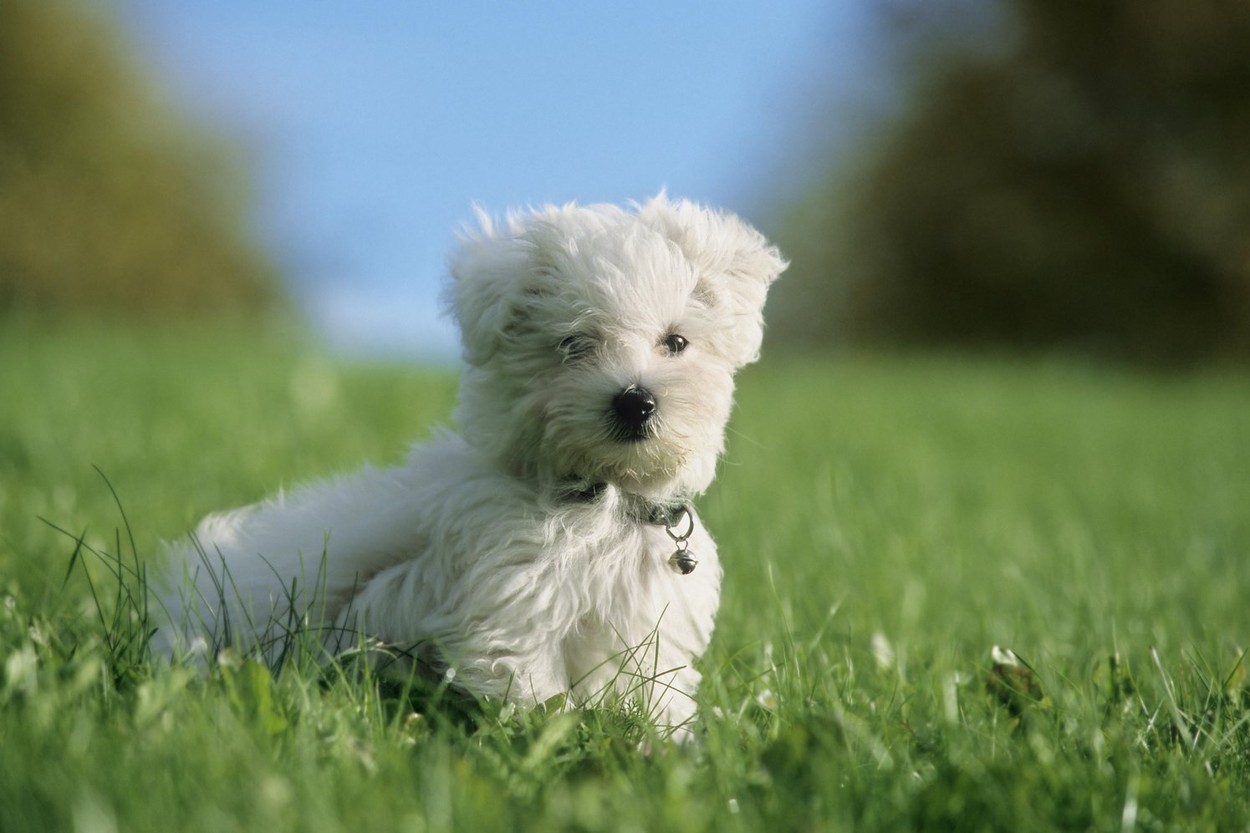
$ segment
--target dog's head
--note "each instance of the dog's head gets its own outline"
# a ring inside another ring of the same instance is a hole
[[[481,215],[480,230],[465,236],[452,264],[448,304],[460,327],[467,364],[458,417],[466,439],[517,473],[549,479],[611,484],[656,500],[701,492],[712,479],[731,405],[733,372],[757,358],[762,338],[762,310],[767,288],[787,265],[760,234],[735,216],[663,197],[626,209],[608,205],[548,207],[509,217],[500,227]]]

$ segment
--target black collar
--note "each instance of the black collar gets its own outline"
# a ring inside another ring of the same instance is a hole
[[[688,501],[678,499],[671,502],[660,502],[625,493],[633,516],[644,522],[669,528],[676,526],[690,510]],[[572,482],[564,494],[567,499],[575,502],[588,503],[597,502],[610,487],[607,482]]]
[[[625,493],[627,512],[640,521],[662,527],[674,544],[675,550],[667,561],[673,570],[682,575],[688,575],[698,566],[698,560],[689,548],[688,541],[695,529],[694,517],[688,501],[678,501],[663,503]],[[562,495],[568,500],[585,503],[598,502],[609,488],[609,484],[601,482],[588,483],[571,481]]]

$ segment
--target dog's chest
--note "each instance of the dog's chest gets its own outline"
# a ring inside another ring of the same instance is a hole
[[[634,598],[640,589],[648,588],[657,578],[656,568],[667,541],[662,528],[590,506],[570,508],[548,518],[539,538],[540,550],[535,555],[535,567],[544,573],[544,580],[560,588],[557,592],[581,598],[594,607],[610,606],[623,594]]]
[[[662,561],[661,553],[672,548],[672,542],[665,533],[663,526],[638,521],[631,518],[605,517],[605,513],[587,512],[571,513],[555,525],[555,535],[549,530],[544,539],[546,552],[541,560],[555,563],[571,572],[604,579],[611,577],[632,582],[653,571]]]

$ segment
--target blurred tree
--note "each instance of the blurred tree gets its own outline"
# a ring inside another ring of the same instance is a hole
[[[246,188],[234,159],[183,121],[130,59],[120,33],[104,17],[102,4],[60,0],[0,0],[0,310],[69,311],[145,316],[272,308],[280,298],[275,267],[248,232]]]
[[[778,286],[777,329],[798,339],[821,343],[958,346],[1072,351],[1169,364],[1224,358],[1250,359],[1250,4],[1240,0],[1012,0],[956,3],[967,13],[997,18],[993,43],[960,41],[948,23],[949,2],[936,6],[902,0],[889,8],[905,12],[895,30],[909,84],[901,116],[872,136],[854,165],[839,165],[786,209],[777,237],[794,262],[791,275]]]

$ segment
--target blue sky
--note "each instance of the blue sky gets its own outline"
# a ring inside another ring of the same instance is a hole
[[[332,345],[347,351],[454,355],[456,338],[437,307],[446,254],[475,201],[494,214],[511,207],[572,200],[586,202],[642,199],[660,190],[728,207],[750,217],[803,177],[805,163],[839,122],[835,109],[855,101],[874,81],[872,0],[781,0],[772,3],[602,2],[495,3],[355,2],[116,0],[141,52],[182,107],[243,142],[257,172],[259,229],[281,259],[304,307]]]

